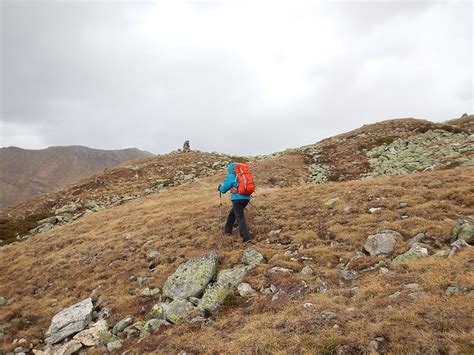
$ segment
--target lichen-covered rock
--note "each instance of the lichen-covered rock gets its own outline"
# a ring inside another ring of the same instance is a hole
[[[395,261],[403,261],[415,259],[426,256],[428,255],[428,251],[426,248],[419,246],[416,242],[408,251],[403,254],[397,256],[394,260]]]
[[[154,305],[151,310],[146,316],[146,320],[157,319],[166,319],[166,313],[168,309],[168,304],[161,302]]]
[[[250,267],[245,265],[238,265],[232,268],[222,270],[218,273],[216,282],[224,284],[229,284],[233,287],[235,287],[242,279],[248,271],[249,271]]]
[[[170,325],[170,323],[163,319],[149,319],[144,325],[141,331],[140,337],[143,337],[151,333],[154,333],[158,331],[161,327],[165,327]]]
[[[167,320],[174,324],[182,323],[184,321],[189,317],[191,310],[195,308],[191,303],[184,299],[176,298],[168,305],[168,309],[166,313]]]
[[[98,321],[87,329],[80,332],[76,334],[73,338],[81,343],[86,346],[96,346],[100,344],[99,336],[100,332],[107,331],[108,327],[107,321],[104,319]]]
[[[468,221],[462,220],[456,223],[453,229],[452,234],[452,240],[453,242],[457,240],[464,240],[468,243],[471,244],[474,240],[474,228]]]
[[[368,161],[372,168],[371,176],[392,175],[402,175],[431,168],[438,165],[450,166],[453,162],[457,165],[471,165],[474,163],[469,156],[469,152],[472,151],[472,143],[470,143],[467,135],[462,133],[453,133],[442,130],[430,130],[425,133],[412,136],[405,139],[399,139],[389,144],[384,144],[374,148],[367,152]]]
[[[377,233],[379,234],[371,235],[368,237],[364,246],[365,250],[370,253],[371,256],[375,256],[383,254],[389,255],[393,253],[395,245],[396,245],[396,241],[395,237],[391,234],[387,233]]]
[[[56,215],[64,213],[73,213],[78,209],[78,205],[72,201],[67,204],[59,208],[54,211]]]
[[[132,316],[127,316],[115,324],[115,325],[112,330],[112,333],[116,335],[117,334],[121,332],[133,323],[134,319]]]
[[[258,264],[266,262],[265,261],[265,257],[264,259],[263,255],[253,248],[247,248],[244,252],[241,261],[244,264],[252,267]]]
[[[178,298],[184,299],[190,297],[197,297],[201,295],[211,279],[215,276],[217,269],[218,257],[217,253],[211,253],[204,256],[194,258],[180,265],[174,273],[168,278],[163,287],[163,294],[165,297],[173,299]]]
[[[229,283],[217,283],[216,283],[208,287],[205,292],[198,305],[198,310],[205,311],[211,313],[215,313],[224,302],[228,296],[232,293],[232,285]]]
[[[457,240],[451,244],[452,248],[448,255],[449,258],[453,257],[463,249],[470,247],[470,246],[466,241],[462,239],[459,239]]]
[[[91,297],[86,299],[63,310],[54,316],[45,338],[45,343],[50,344],[55,344],[69,336],[83,330],[90,322],[92,318],[93,306]]]

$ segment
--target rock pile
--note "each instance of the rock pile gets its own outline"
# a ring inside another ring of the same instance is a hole
[[[367,152],[368,161],[372,168],[372,172],[368,174],[372,176],[393,175],[402,175],[418,171],[429,169],[439,165],[448,166],[467,166],[474,165],[474,148],[469,139],[468,135],[460,133],[455,134],[442,130],[430,130],[425,133],[412,136],[406,139],[399,139],[389,144],[384,144],[374,148]]]

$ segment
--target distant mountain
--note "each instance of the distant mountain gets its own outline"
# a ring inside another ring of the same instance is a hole
[[[153,154],[133,148],[120,150],[104,150],[94,149],[82,146],[55,146],[44,149],[36,150],[23,149],[15,147],[0,148],[0,208],[11,206],[31,198],[67,185],[99,172],[105,168],[120,164],[125,161],[145,157],[152,156]]]

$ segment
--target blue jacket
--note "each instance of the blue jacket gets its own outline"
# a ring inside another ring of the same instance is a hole
[[[220,187],[220,192],[225,193],[233,188],[237,188],[238,187],[238,183],[236,174],[234,172],[234,168],[236,164],[237,163],[230,163],[228,169],[228,175],[223,183]],[[238,193],[231,193],[231,200],[239,200],[243,199],[250,200],[252,196],[248,195],[242,195]]]

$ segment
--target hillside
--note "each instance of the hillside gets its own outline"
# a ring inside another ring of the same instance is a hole
[[[153,155],[135,148],[119,150],[103,150],[93,149],[81,146],[59,146],[36,150],[31,150],[14,147],[0,148],[0,208],[11,206],[34,197],[78,181],[102,170],[107,167],[114,166],[126,161]]]
[[[233,237],[221,237],[220,201],[215,187],[225,178],[225,166],[232,160],[249,160],[258,185],[253,202],[260,212],[247,207],[247,216],[254,241],[250,246],[262,254],[266,260],[247,272],[243,280],[257,291],[246,297],[236,292],[228,298],[218,312],[210,316],[160,328],[152,334],[142,333],[141,339],[122,337],[120,352],[140,353],[205,353],[212,352],[275,353],[473,353],[472,339],[473,248],[467,247],[452,257],[443,256],[451,250],[453,229],[461,219],[467,226],[474,224],[474,144],[468,128],[411,119],[383,121],[312,145],[262,157],[233,157],[212,153],[175,153],[138,160],[129,165],[112,168],[60,191],[40,197],[1,212],[0,225],[4,246],[0,248],[0,293],[6,304],[0,307],[1,347],[8,350],[20,347],[44,349],[43,340],[54,314],[90,296],[111,328],[130,314],[135,322],[144,320],[162,295],[151,292],[155,287],[162,291],[166,280],[183,262],[213,252],[219,253],[219,270],[236,266],[248,245],[241,244],[235,232]],[[372,256],[365,246],[374,234],[393,240],[393,251]],[[89,347],[87,353],[98,354],[106,351],[105,346]],[[408,250],[421,252],[412,259],[405,254]],[[224,202],[224,215],[230,205],[226,195]],[[51,218],[38,224],[38,219]]]

